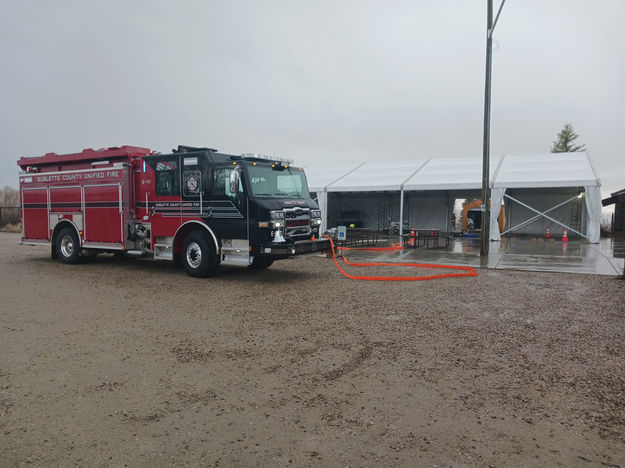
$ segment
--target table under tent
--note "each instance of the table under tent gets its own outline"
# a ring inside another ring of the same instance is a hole
[[[305,166],[311,192],[316,196],[322,210],[323,228],[343,225],[388,232],[393,224],[402,232],[410,227],[439,229],[448,232],[453,230],[452,217],[456,200],[473,200],[481,197],[482,165],[480,157],[453,158],[422,158],[411,160],[316,164]],[[587,152],[495,157],[490,163],[491,206],[501,206],[500,210],[491,210],[490,239],[496,241],[503,235],[519,235],[544,236],[548,227],[552,236],[560,236],[566,228],[569,236],[584,238],[598,243],[601,206],[600,184]],[[505,223],[497,222],[500,214]]]

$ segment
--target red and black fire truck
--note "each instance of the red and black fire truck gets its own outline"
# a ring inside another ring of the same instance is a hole
[[[50,245],[52,257],[67,263],[77,263],[81,256],[91,256],[103,252],[115,252],[132,257],[149,257],[180,262],[191,277],[214,275],[220,264],[243,265],[259,269],[267,268],[276,260],[329,249],[328,239],[320,239],[321,214],[317,203],[311,199],[304,171],[284,160],[248,154],[234,155],[220,153],[213,149],[179,146],[169,154],[161,154],[141,147],[124,146],[96,150],[86,149],[79,153],[62,155],[50,153],[37,157],[19,158],[22,214],[22,245]]]

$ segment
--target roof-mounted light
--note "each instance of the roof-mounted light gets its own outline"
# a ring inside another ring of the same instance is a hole
[[[291,164],[295,161],[292,159],[284,158],[266,155],[255,153],[241,153],[241,157],[248,159],[258,159],[262,160],[288,164]]]

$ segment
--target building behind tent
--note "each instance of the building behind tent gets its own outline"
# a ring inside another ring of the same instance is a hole
[[[612,193],[610,197],[602,200],[602,206],[607,206],[614,205],[614,211],[612,223],[612,233],[616,236],[625,236],[625,189]]]

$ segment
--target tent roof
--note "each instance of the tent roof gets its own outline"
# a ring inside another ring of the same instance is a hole
[[[587,152],[577,152],[575,153],[554,153],[531,155],[504,156],[500,168],[494,177],[491,185],[492,187],[513,188],[565,187],[584,186],[596,186],[600,184]]]
[[[412,177],[407,182],[404,186],[404,190],[446,190],[469,189],[480,189],[482,186],[482,157],[469,157],[467,158],[456,158],[430,159],[427,164]],[[490,172],[491,180],[499,160],[491,160],[490,167]]]
[[[428,160],[424,158],[411,161],[384,161],[366,162],[328,187],[328,190],[333,192],[342,191],[399,191],[402,184],[421,168]]]
[[[362,162],[340,162],[336,163],[316,164],[305,166],[304,168],[307,178],[310,191],[315,192],[323,191],[325,187],[329,186],[341,178],[345,176],[363,164]]]
[[[325,189],[330,192],[349,191],[400,191],[403,185],[404,190],[471,190],[480,189],[482,184],[482,157],[469,157],[467,158],[445,158],[433,159],[419,158],[407,161],[374,161],[362,163],[351,163],[313,164],[305,168],[311,192],[317,192]],[[530,156],[504,156],[500,158],[491,158],[490,171],[491,187],[522,188],[594,186],[601,185],[587,153],[549,153]]]

